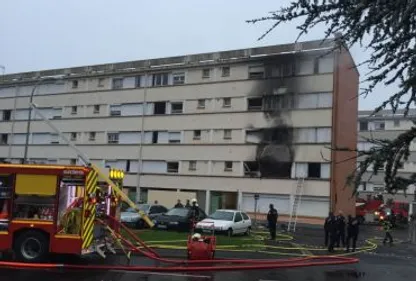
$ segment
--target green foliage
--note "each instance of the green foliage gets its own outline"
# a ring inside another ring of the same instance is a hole
[[[325,40],[336,34],[335,48],[342,44],[349,48],[357,43],[372,52],[369,59],[361,63],[367,65],[370,70],[363,82],[367,85],[362,90],[361,95],[366,96],[374,91],[377,85],[385,85],[398,84],[399,89],[391,94],[390,98],[383,102],[374,110],[373,114],[390,106],[394,114],[398,108],[404,108],[404,115],[408,116],[409,108],[416,103],[416,49],[415,45],[416,31],[416,0],[296,0],[277,11],[271,12],[269,16],[246,21],[252,23],[267,21],[273,21],[272,27],[259,38],[260,41],[279,25],[301,19],[302,23],[296,27],[300,30],[298,39],[317,25],[325,25]],[[385,166],[385,176],[386,192],[395,193],[399,190],[405,190],[409,184],[415,181],[416,173],[410,179],[397,176],[397,168],[408,159],[410,142],[416,137],[416,128],[414,127],[392,140],[367,140],[377,145],[369,151],[357,151],[357,157],[363,159],[354,173],[347,179],[357,188],[361,181],[364,174],[368,168],[372,166],[373,174],[377,174],[379,168]]]

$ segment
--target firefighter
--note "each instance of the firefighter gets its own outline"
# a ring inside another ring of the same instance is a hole
[[[329,223],[332,217],[333,217],[333,213],[331,212],[329,212],[328,216],[325,220],[324,226],[325,238],[325,244],[326,248],[328,246],[329,238]]]
[[[356,244],[359,232],[359,222],[357,217],[354,217],[354,218],[350,215],[348,215],[347,228],[346,251],[349,252],[350,248],[350,243],[352,239],[352,251],[355,252],[356,248]]]
[[[337,223],[336,218],[332,213],[328,221],[327,226],[329,237],[329,241],[328,250],[329,252],[333,252],[336,241],[337,233]]]
[[[271,240],[275,240],[276,238],[276,228],[277,224],[278,214],[277,210],[275,209],[273,204],[270,204],[269,207],[269,211],[267,215],[267,218],[269,230],[271,238]]]
[[[183,204],[182,204],[180,199],[178,199],[176,204],[175,204],[174,208],[183,208]]]
[[[197,202],[197,201],[195,198],[191,200],[192,205],[191,207],[192,213],[192,217],[195,222],[197,222],[199,217],[199,208]]]
[[[383,244],[385,245],[387,241],[388,239],[391,246],[393,242],[393,236],[392,238],[391,231],[393,226],[391,222],[391,218],[390,216],[386,218],[382,223],[383,228],[385,232],[385,236],[383,240]]]
[[[341,243],[344,248],[345,246],[345,227],[346,225],[345,218],[342,211],[339,211],[338,215],[336,219],[336,229],[337,233],[336,242],[336,247],[340,248],[340,245]]]
[[[190,201],[191,200],[187,199],[185,207],[188,208],[192,207],[191,206]]]

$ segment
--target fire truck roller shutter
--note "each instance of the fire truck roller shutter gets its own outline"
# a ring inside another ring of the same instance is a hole
[[[56,195],[57,183],[57,176],[51,175],[41,175],[21,174],[17,174],[16,178],[15,191],[16,195],[29,195],[48,196],[52,196]]]
[[[82,249],[87,249],[91,244],[93,240],[93,234],[94,224],[96,212],[96,205],[89,201],[89,195],[96,194],[98,175],[95,170],[91,170],[88,174],[86,178],[85,191],[84,206],[83,217],[82,240],[83,240]]]

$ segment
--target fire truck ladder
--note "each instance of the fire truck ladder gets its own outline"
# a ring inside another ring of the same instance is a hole
[[[51,127],[53,131],[54,131],[76,152],[78,157],[83,161],[85,165],[93,169],[114,191],[117,195],[121,197],[121,199],[140,214],[143,219],[148,225],[151,229],[154,225],[153,223],[144,212],[138,209],[135,203],[131,201],[129,197],[106,175],[95,165],[91,163],[91,162],[87,155],[76,147],[75,144],[70,141],[51,121],[41,113],[36,104],[32,103],[30,105],[35,112],[35,114],[39,115],[47,125]]]
[[[295,233],[298,214],[299,213],[297,213],[299,205],[301,204],[302,194],[303,194],[304,178],[302,177],[303,178],[298,178],[296,188],[294,194],[292,194],[294,199],[293,206],[292,204],[292,209],[289,220],[288,225],[287,231],[289,232],[293,231]]]

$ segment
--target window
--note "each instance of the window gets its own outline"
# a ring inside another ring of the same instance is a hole
[[[318,128],[316,129],[317,141],[315,142],[320,143],[330,143],[331,141],[331,128]]]
[[[76,165],[77,163],[77,159],[70,159],[70,165]]]
[[[108,141],[108,143],[113,144],[115,144],[119,142],[119,134],[117,133],[108,133],[107,135]]]
[[[70,140],[72,141],[76,141],[77,137],[77,133],[76,132],[72,132],[71,134],[70,132]]]
[[[226,67],[222,67],[222,77],[229,77],[230,75],[230,67],[228,66]]]
[[[112,89],[122,89],[123,87],[123,78],[113,78],[112,83]]]
[[[96,133],[94,132],[89,132],[89,140],[91,141],[95,141],[96,137]]]
[[[263,99],[261,98],[249,98],[248,101],[248,110],[261,110],[263,105]]]
[[[375,122],[374,125],[375,130],[385,130],[385,123],[383,122]]]
[[[226,161],[224,164],[224,171],[232,171],[233,169],[233,162],[229,161]]]
[[[202,72],[202,78],[209,78],[211,73],[211,69],[207,68],[205,69],[203,69]]]
[[[241,213],[244,220],[250,220],[250,219],[246,213]]]
[[[100,111],[100,105],[94,105],[93,112],[94,114],[98,114]]]
[[[198,101],[197,108],[200,109],[204,109],[205,107],[205,99],[199,99]]]
[[[167,162],[167,172],[170,173],[178,173],[179,169],[179,163],[177,162]]]
[[[167,73],[160,73],[158,74],[154,74],[153,76],[152,85],[155,86],[163,86],[168,85],[168,80],[169,74]]]
[[[181,132],[168,132],[168,142],[171,143],[180,143],[181,141]]]
[[[232,139],[232,130],[230,129],[224,129],[224,132],[223,139]]]
[[[121,105],[110,105],[110,116],[120,116],[121,114]]]
[[[320,178],[321,176],[321,163],[308,163],[308,178]]]
[[[185,72],[180,72],[176,73],[173,73],[173,85],[181,85],[185,84]]]
[[[260,65],[256,66],[249,66],[249,79],[260,79],[264,78],[265,74],[265,69],[263,65]]]
[[[242,216],[240,212],[237,212],[235,213],[234,222],[239,222],[243,220]]]
[[[290,94],[284,95],[279,94],[277,95],[268,95],[263,98],[263,102],[264,106],[263,109],[266,111],[274,111],[278,109],[290,109],[294,108],[295,100],[294,96]]]
[[[189,161],[189,170],[191,171],[195,171],[196,169],[196,161]]]
[[[0,145],[3,145],[8,143],[8,134],[0,134]]]
[[[231,98],[223,98],[223,107],[231,107]]]
[[[135,79],[135,87],[138,88],[142,87],[142,76],[136,76]]]
[[[201,130],[194,130],[193,133],[193,139],[196,140],[200,140],[201,138]]]
[[[100,87],[104,87],[105,78],[100,78],[99,77],[97,86]]]
[[[77,106],[72,106],[71,109],[71,113],[72,115],[76,115],[77,113]]]
[[[315,60],[309,60],[303,59],[305,60],[298,60],[295,66],[296,75],[309,75],[314,73]]]
[[[398,119],[394,120],[394,127],[400,127],[400,120],[396,120]]]
[[[78,88],[78,80],[73,80],[72,83],[72,88]]]
[[[3,110],[3,115],[2,120],[5,121],[9,121],[11,118],[11,110]]]
[[[368,131],[368,122],[366,121],[360,121],[359,124],[359,130],[362,131]]]
[[[50,137],[50,143],[53,144],[58,144],[59,142],[59,135],[57,134],[51,134]]]
[[[166,114],[166,102],[155,102],[154,105],[154,114]]]
[[[171,113],[174,114],[182,113],[183,111],[183,103],[181,102],[172,102],[171,105]]]
[[[62,108],[53,108],[52,111],[52,119],[61,119],[62,117]]]

